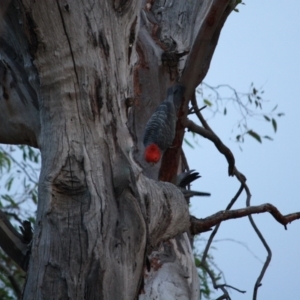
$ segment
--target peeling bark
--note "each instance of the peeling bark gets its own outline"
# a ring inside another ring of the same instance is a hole
[[[199,299],[200,286],[198,280],[195,280],[198,276],[196,269],[192,267],[194,263],[194,258],[193,253],[188,236],[186,233],[180,235],[175,238],[161,244],[157,251],[153,251],[149,257],[151,266],[150,272],[145,271],[145,287],[143,292],[140,297],[141,300],[148,299],[163,299],[167,300],[180,299],[184,300],[195,299]]]

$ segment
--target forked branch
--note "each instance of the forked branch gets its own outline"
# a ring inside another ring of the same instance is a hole
[[[245,208],[234,210],[229,210],[221,211],[208,217],[202,219],[198,219],[191,215],[191,223],[190,230],[193,235],[203,232],[211,230],[212,227],[217,225],[226,220],[239,218],[247,216],[254,214],[258,214],[268,212],[274,217],[276,221],[283,225],[287,230],[286,225],[291,222],[295,220],[300,219],[300,212],[288,214],[289,215],[282,215],[278,209],[271,204],[267,203],[257,206],[252,206]]]
[[[262,234],[256,225],[251,214],[268,212],[271,213],[274,218],[286,228],[286,225],[297,219],[300,219],[300,212],[291,214],[284,216],[281,214],[277,208],[270,204],[265,204],[258,206],[250,206],[251,196],[250,190],[246,183],[246,177],[238,171],[235,165],[234,157],[229,148],[225,146],[217,135],[212,130],[202,115],[200,110],[198,107],[195,95],[191,99],[193,111],[197,116],[202,125],[202,127],[187,119],[186,124],[186,128],[212,141],[216,147],[227,159],[229,166],[229,175],[234,176],[238,179],[241,184],[240,189],[227,207],[226,211],[222,211],[215,214],[204,219],[198,219],[192,216],[191,217],[191,222],[190,231],[194,234],[210,230],[213,226],[217,225],[211,235],[203,254],[202,263],[204,264],[212,241],[222,221],[230,219],[248,216],[251,225],[263,244],[268,254],[261,271],[254,286],[253,299],[257,299],[257,293],[258,289],[261,285],[261,282],[267,268],[271,260],[272,254],[271,250]],[[246,208],[230,211],[231,207],[244,189],[246,193]],[[223,291],[225,299],[229,293]]]

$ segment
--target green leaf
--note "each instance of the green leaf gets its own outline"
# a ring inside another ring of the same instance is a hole
[[[1,197],[2,199],[7,201],[8,202],[13,206],[11,207],[16,207],[14,208],[18,207],[18,206],[15,201],[14,201],[10,195],[6,194],[5,195],[1,195]]]
[[[272,125],[275,133],[277,130],[277,123],[275,119],[272,119]]]
[[[254,87],[253,89],[253,94],[256,95],[257,93],[257,91]]]
[[[273,141],[273,140],[274,139],[269,136],[263,136],[263,138]]]
[[[265,115],[262,117],[264,117],[266,121],[271,121],[269,117]]]
[[[278,113],[277,116],[280,117],[286,115],[283,113]]]
[[[28,221],[34,224],[36,220],[35,219],[34,217],[30,217],[29,216]]]
[[[244,142],[244,138],[243,135],[237,135],[236,137],[236,141],[240,143],[243,143]]]
[[[201,264],[201,262],[199,258],[195,256],[194,259],[195,257],[195,264],[197,268],[200,268]]]
[[[262,143],[260,135],[253,131],[254,130],[249,130],[247,133],[259,142]]]
[[[203,100],[204,104],[205,104],[210,107],[212,106],[212,104],[209,100],[205,99]]]
[[[10,191],[12,183],[13,183],[14,178],[13,177],[9,177],[11,178],[5,183],[5,188],[9,191]]]
[[[272,112],[276,110],[278,106],[277,104],[272,110]]]
[[[250,103],[251,104],[252,104],[252,100],[249,94],[248,96],[248,100]]]
[[[2,173],[2,169],[6,169],[9,173],[11,166],[11,161],[7,155],[5,153],[1,152],[0,153],[0,170]]]
[[[184,137],[184,142],[190,147],[193,149],[194,149],[194,146],[185,138]]]
[[[32,200],[36,205],[38,201],[38,199],[37,195],[36,190],[33,190],[31,194],[32,198]]]
[[[228,114],[227,113],[227,110],[225,106],[224,111],[224,115]]]

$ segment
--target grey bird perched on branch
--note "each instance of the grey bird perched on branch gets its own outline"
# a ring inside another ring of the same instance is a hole
[[[185,89],[181,84],[176,84],[168,89],[167,94],[167,98],[157,107],[155,111],[150,118],[146,126],[144,134],[143,143],[145,147],[144,154],[145,160],[149,163],[157,163],[161,158],[165,150],[171,146],[175,136],[176,127],[177,115],[183,96]]]
[[[195,172],[195,170],[190,170],[177,175],[176,184],[176,186],[180,189],[183,194],[184,194],[185,198],[189,198],[195,196],[208,196],[212,195],[210,193],[194,191],[186,189],[185,187],[192,183],[195,180],[201,177],[198,172]]]

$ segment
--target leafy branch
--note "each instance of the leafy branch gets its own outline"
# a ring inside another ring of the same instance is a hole
[[[35,219],[34,212],[36,208],[37,196],[38,177],[40,166],[40,153],[28,146],[0,146],[0,160],[1,190],[0,198],[1,242],[2,250],[0,247],[0,298],[4,300],[20,299],[23,283],[24,285],[25,273],[22,269],[26,269],[27,257],[32,233],[30,222],[22,220],[28,219],[33,223]],[[28,206],[29,198],[33,202],[33,206]],[[19,247],[11,247],[11,242]],[[21,228],[21,233],[17,230]],[[10,253],[9,257],[6,253]]]
[[[224,84],[213,86],[203,82],[197,90],[197,94],[205,105],[206,105],[211,113],[211,118],[218,114],[228,115],[230,109],[234,109],[238,114],[240,116],[238,120],[233,126],[232,132],[236,132],[235,141],[240,145],[245,142],[245,137],[250,136],[260,143],[262,143],[263,139],[268,140],[273,140],[273,137],[267,134],[263,134],[259,130],[252,128],[249,124],[249,120],[264,121],[270,125],[274,134],[277,132],[278,126],[278,118],[279,118],[285,115],[281,112],[277,112],[278,105],[277,105],[271,109],[266,109],[267,104],[271,101],[264,99],[264,92],[263,88],[256,88],[252,82],[248,92],[239,92],[228,84]],[[193,107],[189,110],[193,113]]]

